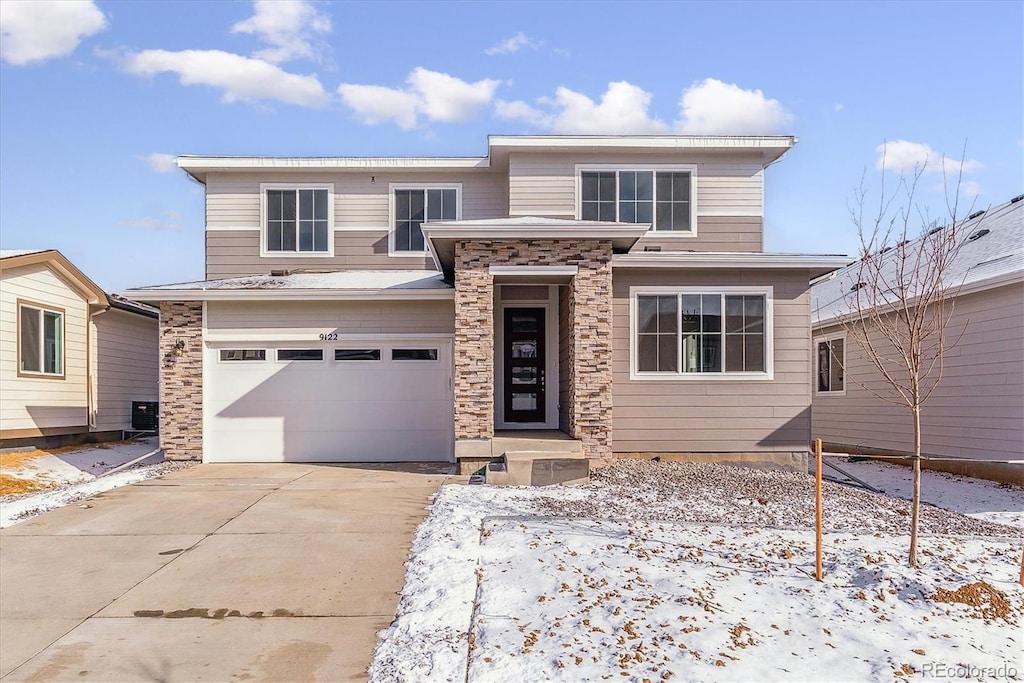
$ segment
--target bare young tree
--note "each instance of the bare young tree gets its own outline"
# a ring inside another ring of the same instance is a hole
[[[963,276],[952,273],[951,268],[967,237],[960,208],[960,194],[963,165],[961,161],[952,192],[946,191],[946,216],[941,221],[930,221],[918,206],[915,195],[925,167],[917,167],[912,174],[901,176],[894,191],[886,191],[884,173],[877,207],[869,209],[864,179],[856,191],[849,211],[860,240],[860,260],[851,269],[852,283],[845,295],[846,314],[839,319],[843,329],[884,382],[874,384],[861,378],[847,378],[882,400],[904,407],[912,420],[914,444],[912,457],[913,485],[909,564],[918,567],[917,554],[921,480],[922,441],[921,410],[942,379],[946,354],[959,343],[966,328],[950,330],[950,323]]]

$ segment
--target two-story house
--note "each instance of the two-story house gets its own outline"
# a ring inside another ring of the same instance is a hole
[[[461,461],[468,465],[500,454],[494,438],[505,430],[557,430],[580,443],[587,458],[624,454],[675,454],[735,461],[755,459],[802,463],[810,436],[811,361],[809,281],[849,262],[845,257],[764,253],[764,175],[795,143],[794,137],[620,136],[492,136],[486,156],[467,158],[350,158],[180,157],[177,164],[206,188],[206,277],[205,281],[132,289],[132,298],[159,304],[161,311],[161,438],[168,457],[226,461]]]

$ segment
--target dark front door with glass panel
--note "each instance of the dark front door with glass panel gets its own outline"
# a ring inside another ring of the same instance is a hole
[[[505,310],[504,331],[504,364],[505,370],[504,387],[505,423],[532,423],[545,421],[545,308],[510,308]]]

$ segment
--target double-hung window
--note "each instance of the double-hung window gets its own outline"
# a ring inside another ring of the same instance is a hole
[[[580,170],[580,218],[584,220],[603,221],[615,221],[627,223],[650,223],[652,230],[684,234],[693,232],[693,186],[694,176],[692,170]]]
[[[263,188],[263,252],[267,255],[298,254],[309,255],[328,255],[332,253],[331,238],[331,188],[325,186],[287,187],[270,185]]]
[[[724,288],[720,291],[686,288],[679,289],[637,290],[633,292],[633,309],[632,360],[634,377],[673,377],[680,378],[712,375],[760,377],[771,377],[771,289],[747,290]]]
[[[58,377],[64,376],[64,311],[57,309],[50,309],[43,307],[19,302],[18,323],[19,327],[18,364],[19,373]]]
[[[818,340],[816,346],[817,371],[816,376],[816,392],[821,393],[842,394],[845,390],[845,339],[842,335]]]
[[[422,254],[426,249],[422,228],[423,222],[457,220],[460,215],[458,186],[408,187],[410,186],[393,186],[393,215],[391,235],[391,253],[396,254]]]

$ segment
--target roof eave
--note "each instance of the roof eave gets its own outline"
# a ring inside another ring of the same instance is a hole
[[[612,267],[621,268],[754,269],[767,269],[806,270],[812,279],[850,264],[851,258],[840,255],[818,255],[746,253],[694,253],[648,252],[638,254],[625,254],[613,256]]]
[[[370,289],[302,289],[298,288],[278,289],[147,289],[129,290],[122,295],[137,301],[158,303],[163,302],[207,301],[285,301],[308,300],[335,301],[360,300],[445,300],[454,298],[454,289],[412,289],[392,288]]]

